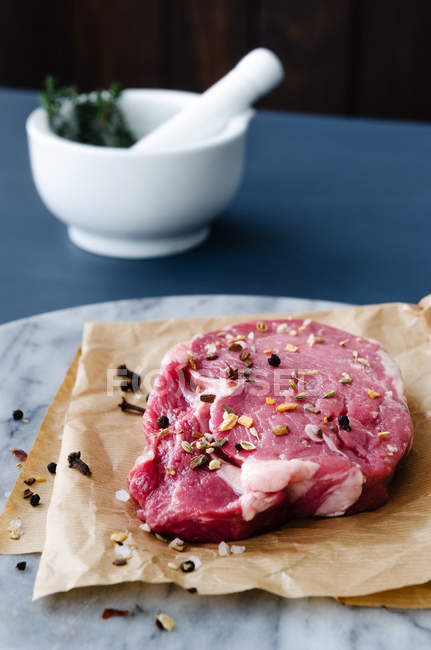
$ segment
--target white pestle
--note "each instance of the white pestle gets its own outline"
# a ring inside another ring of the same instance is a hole
[[[235,67],[188,106],[135,143],[131,148],[135,151],[151,153],[176,149],[204,140],[215,135],[223,129],[229,119],[247,110],[254,102],[277,86],[282,81],[284,74],[283,67],[278,57],[268,49],[257,48],[246,55]]]

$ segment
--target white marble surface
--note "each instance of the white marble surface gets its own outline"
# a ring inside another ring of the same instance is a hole
[[[131,583],[114,587],[81,589],[32,602],[31,595],[39,557],[34,555],[25,557],[0,556],[0,650],[42,648],[50,650],[69,648],[82,650],[154,648],[198,650],[221,647],[252,650],[291,648],[298,650],[404,648],[409,644],[417,650],[431,645],[431,612],[345,607],[329,599],[286,600],[266,593],[255,591],[230,596],[206,597],[191,594],[171,585],[162,586]],[[7,492],[12,488],[17,471],[8,451],[10,446],[30,448],[46,410],[80,341],[82,324],[89,320],[127,320],[240,313],[324,309],[335,304],[282,298],[268,298],[233,296],[195,296],[137,300],[107,303],[51,313],[0,326],[0,357],[2,371],[0,377],[0,508],[5,503]],[[160,631],[154,624],[154,616],[160,611],[168,612],[177,622],[178,628],[170,633]],[[101,614],[105,607],[136,610],[135,617],[102,621]],[[22,408],[31,421],[27,424],[13,422],[10,415],[15,408]],[[16,571],[17,559],[27,559],[26,572]]]

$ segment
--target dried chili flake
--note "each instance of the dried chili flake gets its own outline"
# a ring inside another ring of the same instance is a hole
[[[31,477],[25,480],[24,481],[25,484],[30,486],[36,482],[36,479],[33,477]]]
[[[200,397],[200,401],[208,403],[213,403],[215,400],[216,396],[213,394],[201,394]]]
[[[69,468],[73,468],[76,469],[83,474],[87,476],[91,476],[91,471],[89,467],[81,458],[81,452],[79,451],[77,452],[71,452],[68,457]]]
[[[13,454],[16,459],[22,462],[25,462],[27,458],[27,454],[24,450],[16,448],[10,448],[10,452]]]
[[[130,615],[130,614],[129,610],[123,610],[112,608],[105,608],[102,614],[102,619],[106,620],[112,617],[118,616],[119,617],[126,617]]]
[[[236,414],[230,413],[225,411],[223,414],[223,420],[221,424],[219,425],[218,430],[221,431],[225,431],[233,429],[236,425],[238,420],[238,416]]]
[[[253,424],[253,418],[249,416],[245,415],[241,415],[238,419],[238,424],[239,424],[247,428],[250,428]]]
[[[33,494],[33,492],[28,488],[24,490],[23,497],[25,499],[30,498]]]
[[[283,412],[296,410],[298,405],[294,403],[289,403],[285,402],[287,403],[282,403],[277,406],[276,408],[276,412],[279,413],[283,413]],[[302,394],[298,394],[295,399],[302,399],[306,396],[306,392]]]

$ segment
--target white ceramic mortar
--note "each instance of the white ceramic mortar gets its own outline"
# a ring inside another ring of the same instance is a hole
[[[202,242],[208,235],[211,221],[226,209],[239,185],[243,171],[246,131],[254,111],[248,110],[233,118],[215,135],[202,142],[164,152],[146,153],[131,149],[119,149],[75,143],[55,135],[49,128],[44,110],[39,108],[31,113],[26,124],[33,177],[41,198],[52,213],[67,224],[70,239],[83,249],[103,255],[126,258],[140,258],[160,256],[184,251]],[[127,122],[135,137],[139,138],[197,99],[198,95],[181,91],[138,89],[125,90],[120,101]]]

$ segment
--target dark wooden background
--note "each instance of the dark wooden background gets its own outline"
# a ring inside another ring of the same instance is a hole
[[[61,83],[75,83],[82,90],[104,87],[114,80],[126,86],[168,87],[202,91],[232,66],[249,49],[261,45],[275,49],[286,67],[286,82],[261,104],[266,107],[326,113],[431,120],[431,92],[430,73],[431,51],[431,0],[0,0],[0,85],[39,88],[46,73],[54,74]]]

